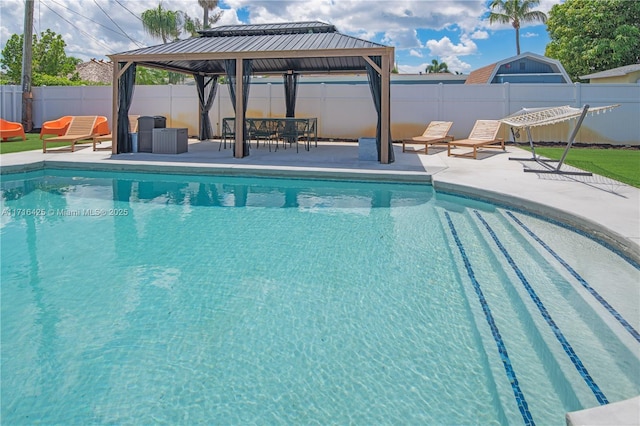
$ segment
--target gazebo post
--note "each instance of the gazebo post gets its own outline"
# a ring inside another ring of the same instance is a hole
[[[120,76],[118,66],[118,62],[112,60],[113,68],[112,93],[112,137],[112,154],[118,154],[117,143],[118,108],[119,96],[119,82]]]
[[[236,58],[236,79],[235,100],[236,104],[235,111],[235,141],[234,158],[243,158],[244,150],[244,104],[243,89],[244,91],[243,82],[243,58]]]
[[[381,120],[381,164],[389,164],[390,124],[390,71],[391,67],[389,53],[381,56],[381,106],[380,110]]]
[[[118,133],[119,117],[118,117],[120,95],[120,80],[129,67],[135,64],[135,61],[119,62],[112,58],[113,68],[112,95],[112,133],[112,154],[119,154],[118,145]],[[118,69],[121,63],[123,64],[122,69]]]

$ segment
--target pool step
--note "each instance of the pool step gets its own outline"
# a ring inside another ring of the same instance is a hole
[[[509,249],[502,245],[502,250],[496,247],[495,239],[487,229],[481,214],[465,210],[461,213],[444,212],[443,225],[448,231],[456,260],[460,266],[460,275],[481,336],[490,359],[497,388],[502,398],[512,392],[519,411],[526,423],[527,412],[534,418],[536,410],[542,410],[552,406],[560,412],[573,410],[596,403],[590,389],[575,383],[580,381],[573,364],[565,359],[564,351],[540,314],[540,301],[529,301],[533,289],[525,290],[520,282],[529,271],[518,269],[516,261],[508,255],[513,249],[513,238],[509,239]],[[505,411],[510,412],[509,417],[513,418],[513,402],[503,401]],[[521,397],[526,399],[527,411],[522,410]],[[522,242],[517,242],[518,250],[522,250]],[[531,249],[525,245],[525,252]]]
[[[533,230],[524,225],[513,213],[494,210],[489,212],[467,209],[456,212],[447,212],[452,227],[458,235],[459,243],[478,283],[485,290],[487,302],[495,313],[498,326],[503,323],[508,332],[503,332],[506,347],[516,347],[518,360],[523,347],[522,334],[530,345],[528,350],[537,351],[537,356],[546,365],[548,380],[567,410],[607,403],[609,399],[618,400],[640,389],[638,375],[629,374],[628,368],[638,368],[637,352],[622,343],[607,321],[603,320],[603,310],[596,311],[591,303],[585,300],[585,294],[591,296],[575,278],[563,270],[566,266],[549,254],[550,247],[541,245],[529,235]],[[610,383],[610,375],[622,378],[615,385],[601,387],[598,383]],[[462,278],[467,266],[460,266]]]
[[[586,237],[582,238],[580,242],[566,242],[563,236],[550,235],[548,229],[541,225],[541,220],[509,211],[504,211],[503,216],[504,220],[514,227],[524,238],[528,240],[533,248],[562,274],[563,274],[576,292],[599,314],[599,318],[604,318],[607,324],[617,334],[636,352],[640,343],[640,334],[638,325],[640,321],[637,310],[637,304],[631,304],[631,311],[626,303],[624,294],[634,294],[627,289],[622,289],[618,292],[610,286],[611,281],[635,282],[640,272],[640,268],[630,263],[617,268],[615,272],[623,276],[614,277],[605,272],[606,276],[604,282],[598,275],[598,270],[607,268],[594,268],[593,259],[604,266],[615,254]],[[626,279],[625,275],[631,278]]]
[[[548,316],[545,321],[557,343],[549,342],[550,346],[560,344],[571,363],[600,404],[627,398],[640,390],[640,340],[635,329],[594,287],[602,287],[602,283],[590,283],[576,271],[585,263],[583,256],[592,255],[591,259],[599,259],[590,247],[580,256],[569,256],[576,243],[566,243],[567,236],[563,235],[553,238],[544,238],[545,226],[540,220],[508,211],[489,215],[474,211],[472,216],[481,224],[486,236],[490,236],[496,246],[501,245],[507,253],[504,257],[509,257],[522,274],[529,286],[529,290],[521,293],[532,301],[542,319],[545,312]],[[580,240],[582,244],[589,245],[590,241]],[[620,378],[612,384],[611,377]],[[520,260],[531,259],[527,263]]]

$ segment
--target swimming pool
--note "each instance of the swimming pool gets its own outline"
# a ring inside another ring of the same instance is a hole
[[[433,191],[430,186],[394,184],[136,174],[88,172],[48,170],[3,177],[1,197],[2,423],[191,423],[519,424],[564,424],[565,412],[629,398],[640,394],[639,268],[587,237],[520,212]]]

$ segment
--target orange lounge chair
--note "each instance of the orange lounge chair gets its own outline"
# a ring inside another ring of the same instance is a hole
[[[71,151],[74,152],[75,144],[83,140],[90,140],[94,138],[93,130],[97,120],[97,116],[74,116],[71,121],[64,135],[56,137],[48,138],[43,139],[43,153],[47,153],[46,149],[47,143],[56,142],[71,142]]]
[[[454,140],[453,136],[447,134],[453,123],[448,121],[431,121],[421,136],[416,136],[402,141],[402,152],[407,152],[405,148],[405,144],[424,144],[424,149],[416,149],[408,152],[418,153],[423,152],[428,155],[428,145],[447,145],[448,142]]]
[[[8,121],[0,118],[0,137],[3,141],[7,141],[11,137],[20,137],[24,140],[26,140],[26,137],[22,123],[12,122]]]
[[[109,141],[113,140],[113,134],[111,133],[104,134],[97,131],[96,130],[96,134],[93,138],[93,151],[97,151],[99,148],[96,147],[96,144],[100,143],[103,141]],[[129,133],[137,133],[138,129],[138,121],[139,115],[129,115]],[[112,147],[107,147],[110,149]],[[100,117],[97,118],[100,120]]]
[[[475,159],[477,158],[477,148],[491,148],[505,150],[504,139],[496,137],[500,128],[501,122],[497,120],[477,120],[468,138],[467,139],[452,141],[448,143],[448,156],[471,157]],[[474,151],[460,154],[451,153],[451,146],[460,147],[468,147],[473,148]]]
[[[93,131],[94,134],[99,135],[105,135],[110,133],[108,121],[106,117],[104,116],[97,116],[97,118]]]
[[[40,139],[43,139],[43,136],[47,134],[52,134],[58,136],[63,136],[65,133],[73,117],[71,116],[64,116],[58,119],[44,122],[41,129],[40,135]]]

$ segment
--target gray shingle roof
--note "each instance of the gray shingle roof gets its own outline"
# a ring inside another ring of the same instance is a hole
[[[579,78],[584,80],[588,79],[599,78],[616,77],[623,76],[636,71],[640,71],[640,64],[633,64],[624,66],[591,74],[582,76]]]

